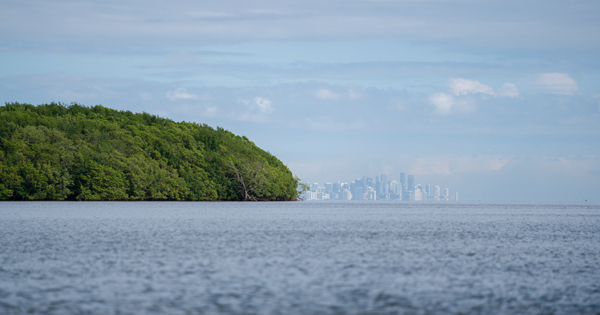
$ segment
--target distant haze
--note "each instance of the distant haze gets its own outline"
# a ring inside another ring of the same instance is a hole
[[[282,160],[303,181],[316,182],[351,181],[359,177],[386,174],[389,180],[398,180],[399,173],[415,174],[415,184],[435,184],[460,192],[460,200],[511,201],[600,201],[600,12],[600,1],[406,1],[402,0],[312,1],[75,1],[4,1],[0,2],[0,101],[38,104],[52,101],[104,106],[222,127],[247,137]]]

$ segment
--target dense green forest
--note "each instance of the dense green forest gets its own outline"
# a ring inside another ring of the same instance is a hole
[[[90,107],[74,104],[68,105],[53,103],[36,106],[28,104],[8,103],[0,107],[0,200],[296,200],[298,180],[284,164],[273,155],[259,148],[244,136],[238,136],[222,128],[185,122],[177,122],[145,113],[135,113],[110,109],[99,105]]]

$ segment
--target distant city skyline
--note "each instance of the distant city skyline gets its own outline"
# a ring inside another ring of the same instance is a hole
[[[415,177],[403,172],[399,174],[398,181],[394,179],[389,180],[386,174],[377,175],[375,178],[364,176],[353,181],[349,182],[340,182],[342,181],[320,183],[316,182],[305,182],[303,183],[311,189],[302,194],[301,198],[306,201],[317,200],[362,201],[366,200],[371,201],[383,200],[390,201],[458,201],[458,192],[455,191],[451,196],[449,188],[441,189],[439,185],[432,186],[428,183],[424,185],[415,182]]]

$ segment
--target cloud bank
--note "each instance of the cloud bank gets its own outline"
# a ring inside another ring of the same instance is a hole
[[[545,73],[537,75],[536,83],[539,88],[546,92],[552,93],[559,94],[571,95],[579,90],[577,82],[566,73]]]
[[[520,95],[516,85],[512,83],[505,83],[495,92],[493,88],[483,84],[478,81],[461,78],[451,78],[449,81],[449,90],[451,94],[440,92],[430,95],[427,100],[429,104],[434,106],[434,113],[438,115],[448,115],[454,112],[461,113],[469,113],[474,111],[476,107],[474,99],[465,97],[472,94],[482,94],[497,97],[502,97],[515,98]]]
[[[340,99],[341,95],[330,90],[326,89],[320,89],[315,92],[315,97],[322,100],[336,101]]]
[[[188,93],[186,89],[182,87],[181,87],[171,91],[167,92],[166,97],[172,101],[181,100],[191,100],[198,99],[198,96],[190,93]]]
[[[246,107],[241,112],[241,114],[237,114],[236,116],[238,120],[260,123],[266,122],[269,114],[273,112],[273,108],[271,100],[265,98],[259,97],[255,97],[252,101],[243,99],[238,102]]]
[[[453,94],[457,96],[465,95],[475,93],[481,93],[491,95],[495,95],[494,91],[491,87],[484,85],[477,81],[470,80],[459,78],[450,79],[450,89]]]

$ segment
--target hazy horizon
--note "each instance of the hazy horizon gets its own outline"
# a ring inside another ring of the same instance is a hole
[[[401,172],[415,175],[415,183],[434,184],[459,192],[461,200],[504,201],[600,201],[600,33],[600,4],[595,1],[446,1],[442,0],[272,1],[171,2],[145,1],[7,1],[0,2],[0,101],[29,103],[72,102],[155,114],[178,121],[190,121],[219,126],[246,137],[284,162],[303,181],[315,182],[350,181],[363,176],[386,175],[395,181]]]

